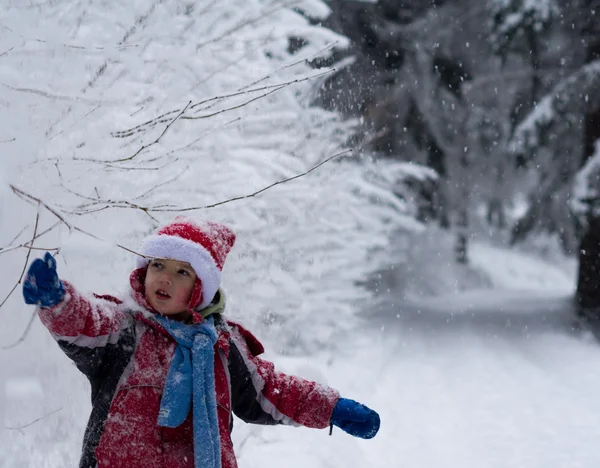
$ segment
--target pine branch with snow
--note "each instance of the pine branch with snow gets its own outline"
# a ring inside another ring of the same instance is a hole
[[[530,154],[542,147],[552,147],[553,137],[560,134],[571,126],[576,125],[583,115],[600,108],[600,97],[597,91],[600,87],[600,59],[586,65],[561,81],[547,94],[516,129],[510,144],[511,151],[516,154]]]

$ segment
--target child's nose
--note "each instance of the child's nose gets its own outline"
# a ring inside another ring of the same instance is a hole
[[[172,283],[172,275],[167,272],[163,272],[160,277],[160,281],[165,283],[170,284]]]

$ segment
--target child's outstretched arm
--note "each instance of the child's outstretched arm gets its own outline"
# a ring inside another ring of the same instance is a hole
[[[43,259],[36,259],[29,268],[23,286],[23,294],[26,304],[36,304],[41,320],[61,347],[76,363],[82,372],[88,375],[93,374],[101,361],[102,353],[93,351],[115,342],[123,325],[124,315],[117,307],[118,303],[101,300],[94,302],[82,296],[68,283],[60,280],[56,270],[56,260],[47,252]],[[89,358],[93,355],[94,359]]]
[[[235,366],[230,371],[232,383],[232,392],[233,410],[239,418],[249,423],[300,425],[312,428],[324,428],[332,424],[357,437],[370,438],[376,434],[379,427],[379,415],[361,404],[340,397],[338,392],[332,388],[307,380],[276,371],[272,363],[257,357],[263,350],[262,346],[254,336],[236,324],[232,328],[234,349],[230,349],[230,365]]]

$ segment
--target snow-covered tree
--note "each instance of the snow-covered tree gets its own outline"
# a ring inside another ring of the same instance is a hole
[[[35,246],[57,249],[61,272],[83,287],[100,292],[122,286],[134,261],[134,250],[140,238],[179,212],[228,222],[238,234],[238,245],[229,261],[224,283],[230,299],[229,314],[246,322],[267,323],[273,338],[288,346],[298,343],[305,351],[326,344],[335,332],[355,325],[356,302],[369,296],[365,290],[348,287],[363,279],[377,264],[392,229],[418,230],[410,189],[399,182],[405,173],[414,173],[416,166],[369,161],[359,149],[351,159],[347,154],[311,171],[316,166],[343,151],[356,123],[309,105],[315,88],[331,69],[314,70],[308,63],[347,43],[345,38],[310,22],[299,11],[313,17],[326,17],[330,10],[320,1],[241,0],[184,2],[139,0],[125,3],[49,2],[30,7],[16,2],[2,10],[0,33],[0,102],[4,109],[2,123],[3,177],[16,191],[3,196],[2,226],[12,226],[1,233],[3,298],[9,293],[24,264],[26,249],[10,249],[29,241],[37,225]],[[2,330],[2,343],[10,343],[26,326],[22,314]],[[223,201],[253,194],[274,183],[309,171],[306,175],[253,196],[218,206]],[[20,308],[20,298],[14,293],[5,307]],[[39,205],[39,226],[35,221]]]
[[[600,102],[594,90],[600,85],[600,62],[596,61],[585,66],[557,84],[540,102],[516,129],[510,147],[514,155],[526,155],[523,159],[534,159],[536,166],[537,179],[540,181],[530,199],[529,210],[516,226],[514,240],[520,240],[532,232],[542,230],[561,234],[566,250],[571,250],[574,236],[573,227],[567,205],[571,190],[571,183],[583,160],[583,133],[582,122],[587,113],[599,108]]]
[[[596,211],[597,173],[593,146],[599,136],[596,122],[600,113],[600,102],[597,91],[600,87],[600,32],[597,21],[593,20],[600,5],[595,1],[582,0],[573,2],[561,2],[560,21],[555,18],[554,25],[556,32],[571,38],[575,47],[569,65],[571,69],[555,78],[552,86],[516,128],[510,145],[512,152],[523,160],[535,162],[534,167],[529,169],[535,174],[537,182],[529,198],[528,210],[515,226],[513,240],[520,240],[535,232],[543,231],[558,234],[565,251],[575,251],[575,245],[579,242],[579,268],[577,296],[583,308],[597,307],[600,302],[600,295],[594,286],[598,278],[597,245],[599,225]]]
[[[493,21],[493,35],[492,42],[496,51],[504,57],[510,52],[529,53],[536,64],[535,60],[539,59],[539,49],[542,36],[548,32],[553,19],[561,13],[556,0],[488,0]]]

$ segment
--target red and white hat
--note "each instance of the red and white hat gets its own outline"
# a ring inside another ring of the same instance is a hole
[[[187,262],[192,266],[202,286],[202,299],[196,309],[201,310],[211,303],[220,286],[222,269],[227,255],[235,243],[236,236],[234,232],[225,225],[209,221],[195,222],[185,217],[177,217],[174,222],[158,230],[156,234],[148,237],[142,242],[140,253],[148,258],[138,256],[137,261],[137,268],[145,268],[152,258],[161,258],[172,259]]]

